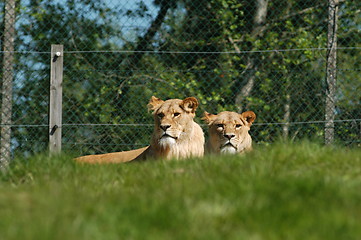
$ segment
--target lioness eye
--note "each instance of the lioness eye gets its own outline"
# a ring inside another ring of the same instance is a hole
[[[217,127],[222,128],[223,128],[224,124],[217,124]]]
[[[164,114],[163,113],[159,113],[156,115],[160,118],[163,118],[164,116]]]
[[[176,112],[175,114],[174,112],[174,117],[176,117],[180,115],[180,113]]]
[[[236,128],[239,128],[243,125],[240,124],[236,124]]]

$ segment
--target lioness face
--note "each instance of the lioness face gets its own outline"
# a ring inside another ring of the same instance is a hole
[[[152,97],[148,105],[151,110],[153,110],[155,126],[154,127],[154,133],[153,137],[155,137],[159,144],[160,148],[169,148],[175,145],[178,141],[186,140],[187,136],[185,133],[188,129],[192,127],[193,119],[194,118],[196,109],[198,105],[198,101],[194,97],[190,97],[183,100],[177,99],[172,99],[164,101],[156,97]]]
[[[203,119],[208,123],[209,127],[209,134],[210,140],[209,142],[213,151],[213,152],[226,153],[234,154],[235,153],[243,152],[246,148],[251,147],[251,139],[248,133],[252,124],[256,117],[253,111],[248,111],[241,114],[233,112],[226,111],[220,113],[216,115],[210,114],[206,112]]]

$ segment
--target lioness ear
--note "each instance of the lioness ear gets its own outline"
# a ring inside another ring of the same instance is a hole
[[[251,126],[252,124],[256,118],[256,114],[252,111],[247,111],[245,113],[244,111],[241,115]]]
[[[192,97],[187,97],[189,98],[184,99],[180,105],[186,112],[189,112],[194,113],[196,110],[198,106],[198,100],[196,98]]]
[[[214,119],[218,116],[213,114],[212,114],[205,111],[203,117],[200,119],[204,120],[207,124],[209,124],[214,121]]]
[[[148,104],[148,106],[147,104],[149,110],[155,110],[160,104],[164,103],[164,101],[154,96],[152,96]]]

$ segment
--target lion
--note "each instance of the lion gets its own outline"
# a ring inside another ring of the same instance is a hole
[[[149,146],[138,149],[128,151],[94,155],[90,155],[79,157],[75,159],[77,162],[90,163],[117,163],[141,160],[154,159],[182,159],[192,157],[202,157],[204,153],[204,145],[205,141],[203,132],[200,126],[193,120],[195,116],[195,112],[198,106],[198,102],[196,98],[192,97],[185,98],[184,100],[176,99],[171,99],[164,101],[156,97],[152,96],[148,105],[148,109],[153,111],[154,121],[154,129]]]
[[[211,153],[230,154],[243,153],[252,150],[252,139],[248,132],[252,124],[256,118],[256,114],[252,111],[247,111],[240,114],[235,112],[225,111],[217,114],[217,115],[206,112],[204,114],[203,120],[208,124],[209,134],[209,140],[206,147],[207,152]]]

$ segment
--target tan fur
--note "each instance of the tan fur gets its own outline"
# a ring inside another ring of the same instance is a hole
[[[205,112],[202,119],[205,120],[208,125],[209,129],[209,140],[207,144],[207,151],[211,153],[228,153],[230,154],[241,153],[252,150],[252,139],[248,132],[249,132],[251,126],[256,117],[255,113],[251,111],[248,111],[241,114],[234,112],[224,111],[216,115]]]
[[[77,162],[94,163],[114,163],[127,162],[135,160],[158,159],[171,159],[173,158],[178,159],[187,158],[192,156],[199,157],[203,156],[204,152],[204,135],[200,126],[193,121],[198,104],[197,98],[190,97],[183,100],[177,99],[172,99],[164,101],[153,96],[148,104],[148,108],[153,111],[154,119],[154,129],[151,140],[150,146],[135,150],[120,152],[95,155],[82,156],[75,159]]]

